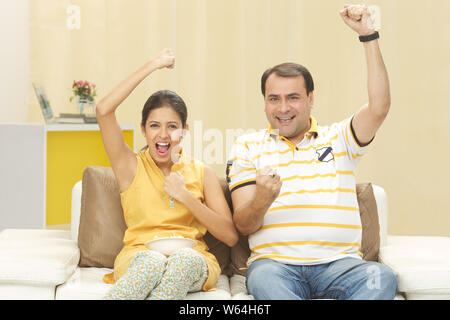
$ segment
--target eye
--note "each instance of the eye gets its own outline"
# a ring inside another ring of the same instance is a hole
[[[148,126],[151,128],[155,128],[159,127],[159,125],[155,123],[152,123]]]
[[[174,124],[170,124],[169,127],[171,129],[177,129],[178,127],[178,126]]]

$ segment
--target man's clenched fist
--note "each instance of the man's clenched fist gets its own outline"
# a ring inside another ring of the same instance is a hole
[[[260,200],[270,202],[270,204],[278,197],[282,184],[280,177],[273,168],[267,166],[267,167],[262,168],[256,177],[256,195]]]
[[[346,24],[360,35],[363,36],[373,34],[375,30],[369,13],[366,5],[346,5],[343,10],[340,11],[340,15]]]

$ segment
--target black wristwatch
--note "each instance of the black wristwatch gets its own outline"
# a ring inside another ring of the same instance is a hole
[[[366,42],[374,40],[379,38],[379,34],[378,31],[376,31],[372,34],[363,36],[359,36],[359,40],[362,42]]]

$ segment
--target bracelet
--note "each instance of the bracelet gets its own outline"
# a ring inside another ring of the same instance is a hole
[[[369,35],[363,36],[359,36],[359,40],[362,42],[366,42],[374,40],[379,38],[379,34],[378,31],[373,32],[375,33]]]

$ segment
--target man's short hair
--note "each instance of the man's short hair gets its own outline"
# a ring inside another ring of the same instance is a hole
[[[265,89],[267,78],[274,72],[277,76],[284,77],[290,77],[303,76],[305,83],[307,95],[314,90],[314,83],[311,75],[309,71],[303,66],[299,64],[295,63],[283,63],[268,69],[263,73],[261,80],[261,90],[264,97],[265,95]]]

